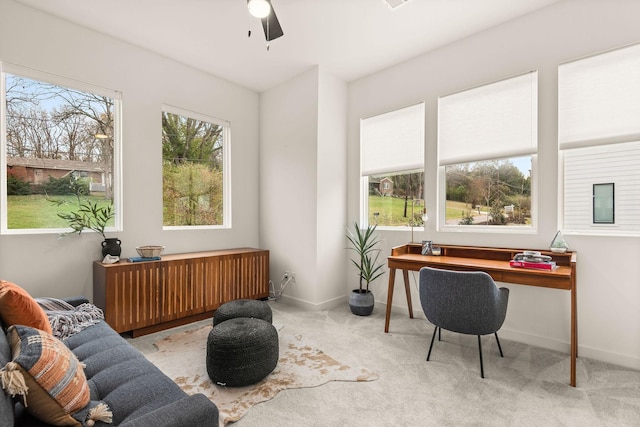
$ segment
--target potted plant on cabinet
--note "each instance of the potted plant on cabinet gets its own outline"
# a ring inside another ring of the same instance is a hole
[[[117,238],[107,238],[105,234],[105,229],[108,223],[114,216],[113,207],[111,204],[104,206],[99,206],[98,202],[93,202],[88,199],[83,199],[77,194],[78,209],[67,213],[57,213],[59,217],[65,220],[73,230],[64,234],[79,234],[85,229],[89,229],[98,233],[103,236],[102,249],[102,253],[103,257],[107,255],[120,256],[121,252],[121,241]],[[59,204],[64,203],[57,201]]]
[[[352,263],[356,266],[359,274],[359,289],[353,289],[350,295],[349,303],[352,313],[357,315],[366,316],[372,313],[374,306],[374,297],[372,293],[369,289],[369,284],[383,274],[384,274],[383,265],[378,263],[378,258],[381,250],[377,246],[381,239],[375,233],[377,225],[370,226],[362,230],[356,221],[354,224],[354,231],[347,229],[347,237],[351,245],[350,249],[356,253],[356,257],[351,259]]]

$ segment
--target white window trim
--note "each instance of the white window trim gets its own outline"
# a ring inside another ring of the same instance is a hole
[[[360,149],[359,156],[360,168],[359,172],[360,178],[360,222],[361,226],[369,226],[368,214],[369,208],[368,202],[369,192],[369,175],[363,175],[362,166],[362,124],[364,120],[375,117],[387,114],[392,114],[404,110],[412,111],[415,109],[421,109],[423,124],[419,137],[422,141],[422,160],[414,163],[408,163],[404,164],[403,168],[408,168],[407,172],[417,167],[422,170],[425,177],[425,161],[424,157],[426,140],[425,142],[426,110],[426,103],[423,101],[391,110],[364,118],[360,119],[360,141],[359,145]],[[384,230],[395,231],[399,230],[404,231],[413,229],[410,226],[387,226],[381,225],[376,228],[381,231]],[[414,227],[413,230],[424,230],[424,226]],[[394,170],[391,172],[403,172]],[[423,189],[427,187],[423,184]],[[423,198],[426,196],[423,193]]]
[[[608,128],[606,133],[595,135],[581,135],[577,137],[560,128],[562,124],[562,107],[561,78],[561,67],[572,67],[584,61],[592,64],[609,55],[622,55],[622,61],[628,63],[629,58],[624,56],[627,51],[636,54],[631,60],[634,67],[631,69],[636,69],[640,63],[640,44],[635,43],[602,51],[564,62],[558,66],[558,109],[559,113],[558,148],[558,215],[557,220],[562,228],[562,232],[566,235],[601,236],[632,237],[640,237],[640,231],[628,228],[617,221],[620,217],[619,206],[619,192],[615,194],[616,224],[599,224],[591,222],[587,228],[573,227],[567,225],[565,218],[565,163],[567,150],[630,143],[640,140],[640,130],[636,127],[630,129],[624,126]],[[633,113],[625,115],[619,117],[632,117],[636,117],[640,101],[638,97],[622,104],[618,96],[610,98],[617,101],[617,105],[623,105],[627,108],[632,109]],[[640,81],[636,79],[631,82],[622,79],[636,88],[640,85]],[[613,68],[629,70],[629,66],[620,68],[619,60]],[[624,94],[638,92],[625,87]],[[598,74],[592,74],[587,76],[593,78]],[[569,131],[576,129],[569,127]],[[615,78],[613,81],[619,83]]]
[[[215,124],[223,127],[223,223],[215,225],[177,226],[163,226],[162,229],[168,231],[200,230],[223,229],[232,229],[232,212],[231,205],[232,201],[231,188],[231,125],[230,121],[217,118],[183,108],[163,103],[161,111],[195,119]]]
[[[492,225],[446,225],[446,165],[440,165],[440,160],[438,160],[437,187],[436,228],[440,232],[469,233],[475,233],[516,234],[537,234],[539,221],[538,196],[538,180],[537,176],[538,166],[538,159],[539,139],[537,134],[538,122],[533,129],[536,133],[536,152],[531,154],[531,209],[532,221],[531,225],[516,225],[512,226]],[[538,75],[538,71],[529,71],[529,72],[509,77],[491,82],[478,86],[455,92],[448,95],[454,95],[465,91],[474,89],[514,78],[526,76],[535,73]],[[538,107],[538,93],[536,93],[533,100]],[[500,160],[498,159],[476,159],[469,162],[473,162],[487,160]],[[517,152],[513,152],[510,157],[518,157],[522,155]],[[539,92],[539,81],[535,84]],[[458,160],[466,160],[462,164],[470,159],[461,158]],[[536,106],[536,120],[538,117]]]
[[[122,232],[123,228],[122,202],[123,198],[122,167],[122,131],[121,127],[122,117],[122,92],[87,83],[15,64],[0,61],[0,117],[3,117],[0,121],[0,234],[8,235],[58,234],[72,230],[69,228],[8,229],[7,199],[6,140],[6,92],[6,82],[5,73],[16,75],[57,85],[112,98],[114,102],[113,157],[113,197],[114,225],[105,229],[105,233]],[[91,233],[94,231],[86,229],[82,231]]]
[[[363,176],[360,180],[361,187],[360,192],[361,196],[360,201],[360,223],[363,228],[369,225],[374,225],[368,223],[368,195],[369,185],[367,176]],[[408,225],[399,225],[395,226],[387,225],[378,225],[376,230],[383,231],[409,231],[413,228]],[[427,224],[413,227],[414,232],[424,231]]]

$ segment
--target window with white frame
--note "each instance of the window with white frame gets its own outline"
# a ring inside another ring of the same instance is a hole
[[[189,227],[229,227],[230,169],[229,164],[230,154],[229,145],[230,127],[228,122],[201,114],[165,105],[162,112],[163,193],[163,225],[165,229]]]
[[[448,228],[481,230],[485,229],[495,231],[497,226],[511,226],[502,228],[509,231],[533,230],[535,225],[534,183],[537,149],[537,72],[535,71],[486,85],[440,97],[438,101],[438,129],[439,203],[438,227],[443,230]]]
[[[559,65],[558,73],[558,133],[562,178],[563,211],[561,221],[564,233],[604,235],[640,235],[640,45],[634,45]]]
[[[1,185],[0,205],[2,234],[62,232],[69,230],[69,223],[62,217],[81,211],[81,205],[110,209],[115,215],[107,222],[106,231],[121,230],[120,199],[120,93],[115,91],[2,62],[1,67]]]
[[[423,226],[422,216],[425,208],[424,201],[424,102],[415,105],[367,118],[361,120],[360,131],[362,200],[361,217],[361,224],[376,224],[383,227]]]

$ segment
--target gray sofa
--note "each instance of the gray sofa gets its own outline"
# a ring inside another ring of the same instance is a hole
[[[103,320],[62,341],[86,365],[85,372],[91,392],[91,399],[106,402],[113,414],[112,424],[96,422],[95,426],[158,427],[162,426],[171,427],[218,426],[218,408],[207,398],[201,394],[189,396],[109,326]],[[12,399],[0,390],[0,427],[19,426],[43,426],[47,425],[31,416],[19,403],[15,404]],[[0,367],[5,365],[10,359],[10,350],[4,327],[1,323],[3,333],[0,333]],[[87,300],[76,299],[70,302],[76,305]]]

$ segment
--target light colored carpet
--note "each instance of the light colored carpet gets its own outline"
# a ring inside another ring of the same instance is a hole
[[[212,383],[207,374],[205,360],[207,337],[211,329],[210,324],[196,329],[174,333],[154,343],[159,351],[147,354],[147,358],[178,384],[188,394],[202,393],[216,404],[220,412],[220,421],[221,425],[236,421],[243,417],[254,405],[271,399],[282,390],[288,389],[320,386],[330,381],[372,381],[379,377],[365,368],[356,368],[340,363],[322,351],[300,334],[290,335],[281,329],[279,333],[279,361],[273,372],[260,382],[254,385],[243,387],[225,387]]]
[[[282,302],[271,302],[274,324],[283,325],[288,334],[308,337],[327,354],[349,366],[364,366],[379,375],[379,380],[367,382],[330,382],[320,387],[284,390],[268,401],[255,406],[233,427],[296,426],[308,427],[343,426],[353,427],[422,426],[546,426],[640,426],[640,372],[582,357],[577,360],[577,388],[569,387],[569,353],[549,350],[501,338],[505,358],[500,358],[493,337],[483,337],[485,379],[480,379],[476,337],[443,332],[441,342],[436,342],[429,363],[425,360],[433,327],[423,318],[409,319],[406,314],[392,313],[390,333],[384,333],[384,305],[377,306],[371,316],[361,317],[351,314],[347,304],[328,310],[310,311]],[[176,331],[172,330],[130,340],[132,344],[147,354],[157,350],[152,343]],[[181,330],[195,329],[212,321],[183,326]]]

